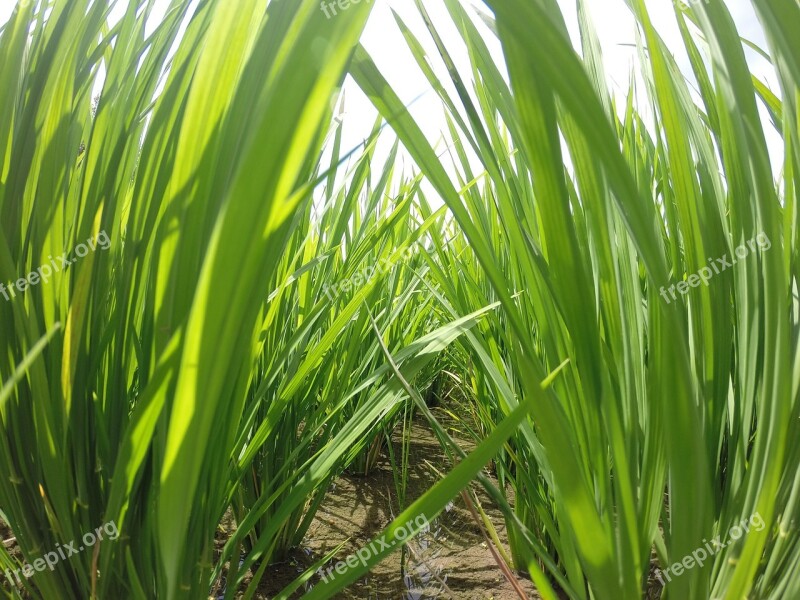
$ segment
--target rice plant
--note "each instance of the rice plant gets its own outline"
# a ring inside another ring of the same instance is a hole
[[[612,93],[588,0],[577,0],[577,41],[557,0],[436,0],[451,22],[431,19],[431,3],[413,0],[424,31],[392,13],[407,50],[443,107],[446,152],[439,152],[360,40],[374,3],[354,2],[336,12],[311,0],[169,0],[163,18],[151,20],[159,0],[25,0],[0,27],[0,443],[0,517],[13,531],[14,553],[0,544],[3,593],[12,598],[255,598],[268,570],[303,545],[336,478],[354,472],[365,478],[389,460],[401,512],[376,539],[384,542],[356,565],[317,582],[314,575],[337,551],[318,556],[274,597],[330,598],[408,543],[409,523],[434,520],[453,499],[480,487],[506,520],[507,549],[480,503],[473,512],[506,579],[530,578],[543,599],[800,598],[800,455],[798,237],[800,6],[796,0],[751,0],[767,42],[764,49],[741,37],[723,0],[671,4],[692,73],[682,70],[643,0],[624,0],[635,20],[636,64],[627,91]],[[396,456],[393,435],[409,444],[412,413],[424,418],[453,463],[434,486],[417,497],[407,496],[407,444]],[[344,81],[353,81],[379,114],[362,145],[344,148]],[[439,420],[444,413],[459,422],[476,444],[468,453]],[[772,67],[776,89],[750,70],[751,51]],[[54,555],[55,563],[28,575],[22,562]],[[779,138],[782,152],[769,152],[767,134]]]
[[[556,3],[487,2],[494,14],[469,15],[458,2],[445,2],[470,54],[474,89],[468,91],[432,21],[427,23],[458,97],[448,96],[444,82],[437,82],[416,38],[400,23],[421,66],[449,111],[460,181],[452,182],[410,117],[394,128],[456,218],[473,252],[438,280],[456,314],[467,305],[498,299],[507,313],[486,336],[469,335],[484,372],[487,428],[535,390],[535,382],[567,357],[571,365],[534,410],[530,427],[518,430],[503,467],[517,491],[516,513],[542,544],[514,544],[515,561],[540,581],[542,565],[570,597],[635,598],[647,591],[651,548],[665,569],[757,513],[767,524],[664,582],[669,597],[788,597],[795,591],[797,466],[787,441],[796,435],[796,339],[793,267],[797,64],[785,30],[788,16],[798,17],[796,4],[754,2],[771,46],[768,52],[781,83],[783,102],[749,73],[741,42],[723,2],[713,2],[675,9],[701,92],[699,102],[653,27],[643,2],[629,2],[639,26],[645,98],[655,123],[648,123],[632,89],[624,108],[608,92],[599,48],[584,2],[579,2],[581,53],[574,51]],[[362,49],[353,69],[358,82],[384,114],[398,111],[397,98]],[[757,102],[766,104],[787,147],[780,179],[774,182]],[[511,86],[488,54],[485,35],[497,36],[504,50]],[[678,280],[689,293],[665,301],[662,291]],[[713,257],[737,257],[732,268],[718,272]],[[473,174],[467,157],[472,152],[486,171]],[[478,272],[477,278],[453,277],[453,272]]]

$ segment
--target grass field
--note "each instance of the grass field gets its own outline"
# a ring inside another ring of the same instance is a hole
[[[402,99],[403,93],[360,41],[374,2],[349,0],[171,0],[155,26],[150,18],[161,0],[22,0],[0,29],[0,549],[0,592],[7,598],[142,600],[286,598],[529,598],[583,600],[800,599],[800,276],[798,196],[800,185],[800,1],[750,0],[767,43],[763,48],[740,36],[724,0],[671,4],[688,62],[682,67],[643,0],[624,0],[635,20],[636,64],[624,93],[610,91],[608,65],[588,5],[602,0],[577,0],[577,40],[556,0],[412,0],[423,30],[393,14],[407,51],[443,109],[444,152]],[[378,116],[362,144],[346,146],[347,85],[367,98]],[[748,55],[770,65],[769,78],[751,70]],[[434,2],[449,22],[428,15]]]

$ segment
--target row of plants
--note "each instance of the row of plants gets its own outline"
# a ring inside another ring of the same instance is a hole
[[[349,157],[339,154],[342,122],[334,119],[334,98],[368,12],[365,6],[330,24],[310,3],[224,2],[173,2],[153,33],[144,33],[155,2],[132,0],[114,29],[108,29],[110,3],[53,1],[21,4],[0,32],[0,57],[10,67],[3,70],[0,274],[8,282],[102,231],[111,244],[0,306],[3,381],[0,509],[25,557],[36,557],[110,521],[122,535],[4,591],[48,598],[198,598],[214,592],[232,599],[248,576],[247,594],[253,595],[265,568],[301,540],[332,477],[367,455],[377,433],[388,427],[405,401],[380,368],[378,336],[361,304],[372,297],[372,315],[411,377],[436,355],[436,345],[459,333],[453,325],[437,322],[408,264],[399,263],[352,294],[331,301],[322,287],[348,278],[357,267],[401,254],[442,218],[440,210],[420,229],[415,182],[393,179],[391,169],[373,186],[371,159],[381,128],[361,147],[349,152],[355,165],[343,185],[336,182]],[[229,509],[238,525],[219,556],[215,555],[215,532]],[[105,69],[103,88],[93,111],[92,89],[101,68]],[[329,165],[321,161],[326,142],[337,148]],[[0,549],[3,568],[19,568],[4,549]],[[397,294],[377,302],[384,285]]]
[[[554,2],[486,2],[493,13],[474,18],[455,0],[444,1],[469,55],[471,72],[459,72],[439,30],[417,1],[439,55],[424,54],[422,42],[397,18],[413,55],[446,109],[453,146],[454,182],[410,115],[400,117],[394,129],[459,223],[464,251],[444,254],[430,269],[442,301],[454,316],[497,300],[504,307],[467,334],[479,440],[525,398],[536,397],[530,423],[518,429],[496,461],[500,480],[514,491],[514,514],[506,517],[515,567],[529,570],[544,597],[555,597],[554,586],[571,598],[637,598],[666,583],[665,596],[680,598],[786,598],[798,595],[798,457],[792,442],[798,438],[797,255],[796,226],[798,53],[785,24],[800,17],[796,4],[754,1],[770,48],[754,50],[774,63],[781,97],[749,70],[742,41],[723,2],[674,7],[695,81],[684,75],[653,25],[643,2],[628,2],[637,21],[640,70],[623,100],[609,95],[598,39],[585,2],[578,2],[581,54],[574,51],[564,18]],[[354,77],[383,115],[397,114],[402,105],[364,51],[356,52]],[[719,538],[727,545],[705,553],[706,559],[654,584],[650,554],[663,571]],[[779,133],[785,152],[775,166],[767,149],[765,126]],[[727,533],[757,515],[769,525],[730,540]],[[710,264],[729,265],[703,284],[695,274]],[[497,67],[488,48],[499,40],[509,72]],[[675,302],[662,295],[676,281],[689,291]],[[546,374],[563,367],[546,394],[538,388]]]
[[[800,55],[790,24],[800,22],[800,5],[782,0],[752,0],[769,44],[763,50],[740,38],[726,5],[718,0],[674,7],[692,74],[683,75],[641,0],[626,0],[637,21],[639,68],[624,98],[609,94],[601,47],[585,0],[578,0],[578,51],[555,0],[489,0],[478,9],[443,0],[459,43],[448,42],[420,0],[414,3],[427,28],[424,40],[394,14],[411,55],[443,104],[450,149],[440,155],[359,41],[372,5],[364,2],[329,20],[312,0],[172,1],[156,29],[147,31],[154,0],[126,0],[124,18],[109,28],[110,4],[85,0],[21,2],[0,34],[0,281],[13,281],[105,231],[111,243],[0,306],[0,517],[10,523],[24,557],[35,557],[113,520],[121,534],[4,593],[49,598],[253,598],[266,568],[301,543],[333,479],[346,470],[367,475],[417,410],[458,463],[421,497],[405,503],[403,455],[396,480],[403,510],[381,536],[390,543],[419,514],[430,520],[475,481],[505,514],[512,566],[532,578],[543,598],[639,598],[663,585],[663,598],[788,598],[800,596],[798,527],[800,404],[798,397],[797,209]],[[349,74],[381,115],[362,146],[343,149],[342,84]],[[451,385],[463,395],[457,415],[478,443],[466,456],[427,407]],[[665,570],[756,513],[765,522],[689,569],[654,583],[653,568]],[[305,598],[330,598],[403,543],[310,588]],[[751,48],[774,66],[779,91],[751,73],[745,52]],[[215,533],[227,513],[237,526],[220,552],[214,550]],[[324,556],[277,597],[289,598],[331,557]],[[737,259],[699,285],[691,278],[724,256]],[[767,149],[766,127],[779,134],[784,150],[777,165]],[[386,160],[376,160],[378,142],[395,136]],[[92,88],[102,67],[104,86],[93,111]],[[734,249],[754,239],[769,240],[740,257]],[[404,174],[402,153],[412,156],[419,174]],[[458,71],[454,55],[466,48],[469,71]],[[20,565],[0,546],[0,569]],[[669,301],[661,291],[681,283],[686,290]],[[429,183],[444,204],[423,191]],[[489,49],[501,47],[503,66]],[[482,471],[492,461],[496,480]]]

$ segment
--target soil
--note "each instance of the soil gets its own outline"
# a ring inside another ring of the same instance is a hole
[[[389,556],[366,576],[335,596],[338,600],[353,599],[421,600],[439,598],[512,600],[520,598],[497,565],[479,527],[462,499],[458,496],[430,526],[430,530],[413,539],[404,557],[399,550]],[[305,539],[305,546],[284,563],[273,565],[267,569],[256,597],[263,600],[273,597],[309,566],[343,542],[348,540],[329,566],[366,546],[381,533],[399,512],[391,463],[384,457],[368,476],[344,474],[335,481],[318,511]],[[441,478],[436,472],[448,472],[451,467],[439,443],[426,423],[415,419],[410,443],[409,478],[406,494],[406,506],[421,495]],[[473,485],[481,505],[493,524],[507,553],[507,538],[503,516],[478,486]],[[532,582],[521,574],[514,574],[528,598],[539,599]],[[475,447],[472,441],[455,438],[466,453]],[[292,598],[298,598],[321,578],[316,576]],[[396,456],[400,456],[400,440],[397,434],[393,442]],[[405,576],[401,571],[401,564],[405,565]]]
[[[3,542],[12,538],[13,538],[13,533],[4,521],[0,518],[0,542]]]
[[[6,548],[10,551],[16,546],[15,541],[14,535],[10,527],[0,518],[0,543],[3,543]]]

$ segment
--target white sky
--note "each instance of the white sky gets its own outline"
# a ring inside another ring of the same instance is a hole
[[[391,9],[395,10],[423,44],[435,72],[448,81],[447,74],[412,0],[374,0],[373,11],[362,40],[381,71],[406,105],[416,100],[410,110],[432,143],[442,140],[446,127],[440,102],[418,68],[391,14]],[[619,95],[625,92],[636,58],[634,21],[623,0],[589,0],[588,4],[601,42],[612,89]],[[376,117],[375,109],[351,81],[346,83],[346,110],[343,151],[353,148],[368,135]],[[676,58],[686,74],[690,72],[688,60],[681,50],[682,46],[672,7],[672,0],[646,0],[653,21],[670,48],[677,49]],[[426,8],[448,47],[462,74],[470,75],[466,51],[452,51],[463,46],[441,0],[422,0]],[[724,0],[731,12],[741,35],[765,48],[764,37],[749,0]],[[748,58],[755,73],[766,81],[776,94],[780,95],[775,79],[765,61],[748,49]],[[559,0],[575,42],[577,36],[575,0]],[[782,155],[782,143],[770,124],[765,122],[773,159]],[[0,24],[8,19],[17,0],[0,0]],[[379,146],[376,158],[379,162],[392,144],[388,136]],[[502,59],[499,47],[490,45],[499,63]],[[157,0],[163,10],[155,13],[162,14],[168,0]],[[444,149],[447,145],[441,142],[437,148]],[[776,173],[780,166],[779,161],[775,161]]]
[[[362,41],[381,71],[406,105],[420,96],[410,110],[432,143],[447,135],[441,103],[435,93],[430,92],[426,79],[417,66],[393,18],[390,8],[395,10],[423,44],[435,71],[445,82],[449,79],[434,44],[430,38],[412,0],[375,0],[375,5]],[[589,0],[588,4],[602,47],[608,75],[615,93],[621,96],[626,93],[631,72],[637,56],[634,20],[623,0]],[[685,74],[691,72],[688,58],[682,51],[682,43],[670,0],[648,0],[647,4],[654,24],[670,48],[677,49],[676,58]],[[357,144],[370,130],[375,114],[369,102],[354,86],[346,86],[347,94],[346,106],[349,118],[344,120],[347,126],[346,147]],[[471,74],[466,51],[456,53],[451,49],[464,47],[441,0],[422,0],[425,7],[448,47],[463,76]],[[749,0],[724,0],[735,20],[741,35],[762,47],[766,47],[764,37]],[[748,57],[755,73],[768,82],[778,96],[777,82],[771,73],[771,67],[758,55],[748,49]],[[576,45],[579,40],[575,0],[558,0]],[[782,146],[779,136],[768,126],[773,155],[780,156]],[[489,47],[496,52],[498,64],[502,61],[500,49]],[[452,86],[447,86],[449,91],[455,96]]]

